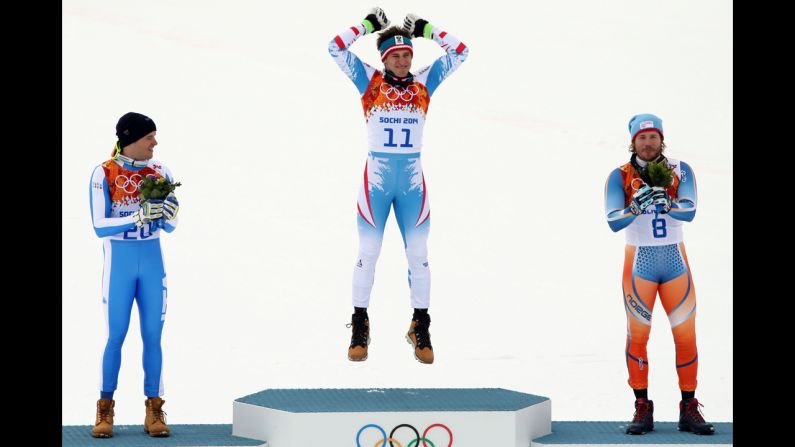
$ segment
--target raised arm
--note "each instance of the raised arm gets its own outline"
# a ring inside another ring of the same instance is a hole
[[[390,22],[381,8],[376,7],[371,9],[361,23],[346,29],[336,36],[329,42],[328,51],[343,72],[352,80],[360,94],[364,93],[376,69],[360,60],[353,52],[349,51],[350,46],[361,36],[386,28]]]
[[[434,40],[446,52],[431,65],[423,68],[417,72],[415,79],[424,84],[428,90],[429,95],[432,95],[436,88],[466,60],[469,50],[458,38],[429,23],[415,14],[408,14],[404,20],[403,28],[414,37],[422,37]]]

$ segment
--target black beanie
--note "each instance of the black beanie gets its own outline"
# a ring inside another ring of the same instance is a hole
[[[121,149],[137,141],[151,132],[156,130],[156,125],[152,119],[142,114],[133,112],[128,112],[120,118],[116,126],[116,134],[119,139],[119,145]]]

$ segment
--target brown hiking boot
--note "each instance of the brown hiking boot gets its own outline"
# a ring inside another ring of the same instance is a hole
[[[353,313],[351,323],[347,324],[346,327],[352,327],[352,333],[351,342],[348,351],[348,359],[352,361],[363,361],[367,359],[368,355],[368,346],[370,342],[369,331],[369,319],[366,314],[361,314]]]
[[[144,431],[153,437],[165,437],[170,435],[170,431],[165,421],[165,412],[161,409],[165,401],[159,397],[154,398],[147,398],[145,402],[146,408],[146,415],[144,423]]]
[[[407,341],[414,346],[414,355],[417,360],[422,363],[431,364],[434,360],[434,355],[429,333],[430,317],[426,312],[425,314],[415,315],[411,322],[409,330],[406,336]]]
[[[113,436],[113,421],[115,401],[107,398],[102,398],[97,401],[97,410],[95,426],[92,428],[91,435],[96,438],[109,438]]]

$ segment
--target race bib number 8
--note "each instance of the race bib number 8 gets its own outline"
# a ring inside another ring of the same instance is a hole
[[[656,238],[663,238],[667,236],[666,222],[665,219],[656,218],[651,221],[652,225],[653,235]]]

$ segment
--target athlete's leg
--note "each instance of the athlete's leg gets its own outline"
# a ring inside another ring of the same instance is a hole
[[[143,344],[144,392],[147,397],[158,397],[164,394],[162,375],[162,357],[161,336],[167,308],[167,298],[166,277],[163,263],[162,252],[159,239],[148,241],[142,241],[137,243],[140,247],[141,253],[140,274],[138,279],[137,302],[139,312],[141,333]]]
[[[366,162],[364,174],[357,201],[357,222],[359,238],[359,247],[357,260],[353,272],[353,282],[352,301],[354,307],[368,308],[370,296],[374,281],[375,267],[380,251],[384,232],[384,228],[394,196],[392,189],[394,170],[389,159],[374,156],[370,153]]]
[[[649,368],[646,348],[651,328],[651,318],[654,304],[656,299],[658,284],[654,277],[649,258],[653,255],[646,247],[635,247],[628,244],[625,248],[625,259],[622,285],[627,322],[627,338],[625,352],[627,366],[629,373],[629,385],[636,390],[648,388],[648,376]]]
[[[102,289],[107,339],[102,359],[102,373],[100,391],[107,392],[112,392],[116,390],[121,362],[121,349],[128,329],[132,305],[135,293],[137,270],[137,251],[134,247],[138,242],[115,241],[106,239],[103,244],[104,259]]]
[[[408,278],[411,294],[411,304],[412,308],[428,309],[430,302],[430,293],[431,277],[428,260],[427,240],[430,228],[430,219],[429,202],[420,157],[403,160],[400,164],[399,185],[395,200],[395,213],[403,239],[408,263]]]
[[[672,329],[676,350],[676,366],[679,379],[679,386],[682,391],[695,391],[697,384],[698,357],[696,343],[695,321],[696,313],[696,296],[691,274],[684,248],[684,244],[680,242],[678,245],[665,246],[664,259],[667,274],[659,289],[661,302],[668,316]]]

